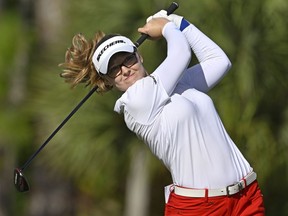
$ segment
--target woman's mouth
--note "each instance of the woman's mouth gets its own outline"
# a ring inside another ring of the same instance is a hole
[[[134,76],[134,73],[132,73],[128,75],[125,79],[126,80],[127,80]]]

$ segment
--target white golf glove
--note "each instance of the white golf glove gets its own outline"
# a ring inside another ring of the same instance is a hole
[[[168,20],[167,11],[163,10],[160,11],[151,16],[147,18],[146,23],[147,23],[153,18],[167,18]]]
[[[176,25],[179,30],[181,25],[181,24],[183,17],[184,16],[180,16],[175,14],[169,14],[171,15],[167,16],[167,11],[163,10],[160,11],[153,15],[147,18],[146,23],[150,21],[153,18],[165,18],[172,22]]]

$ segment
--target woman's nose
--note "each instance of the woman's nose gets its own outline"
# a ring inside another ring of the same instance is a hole
[[[129,68],[124,65],[121,66],[122,75],[125,76],[129,76],[131,71],[130,68]]]

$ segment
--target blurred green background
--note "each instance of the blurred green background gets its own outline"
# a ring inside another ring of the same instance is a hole
[[[0,216],[12,216],[20,214],[24,216],[89,216],[93,215],[126,216],[154,216],[163,215],[164,203],[163,187],[170,183],[170,176],[162,164],[153,156],[142,142],[126,128],[121,116],[113,112],[114,103],[120,94],[114,91],[103,95],[93,95],[24,172],[31,185],[31,192],[23,194],[17,192],[13,184],[13,170],[24,163],[31,154],[36,150],[72,109],[90,90],[82,85],[73,90],[59,77],[60,69],[57,64],[63,62],[66,49],[70,46],[72,37],[79,32],[91,39],[98,29],[108,33],[118,33],[128,36],[135,42],[139,36],[137,28],[144,24],[147,17],[161,9],[165,8],[172,2],[164,0],[93,0],[0,0],[0,191]],[[199,1],[179,0],[180,7],[176,13],[184,16],[220,45],[232,61],[233,67],[224,80],[209,93],[212,98],[229,133],[256,171],[266,204],[267,215],[288,216],[288,86],[287,64],[288,54],[288,0],[205,0]],[[158,42],[147,41],[139,48],[145,60],[145,66],[150,72],[163,60],[165,53],[165,44],[163,40]]]

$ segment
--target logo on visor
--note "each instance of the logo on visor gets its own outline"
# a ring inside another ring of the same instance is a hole
[[[117,40],[112,42],[111,43],[106,45],[100,52],[97,57],[97,61],[99,62],[99,60],[105,51],[106,50],[110,47],[116,44],[123,43],[125,43],[125,41],[121,40]]]

